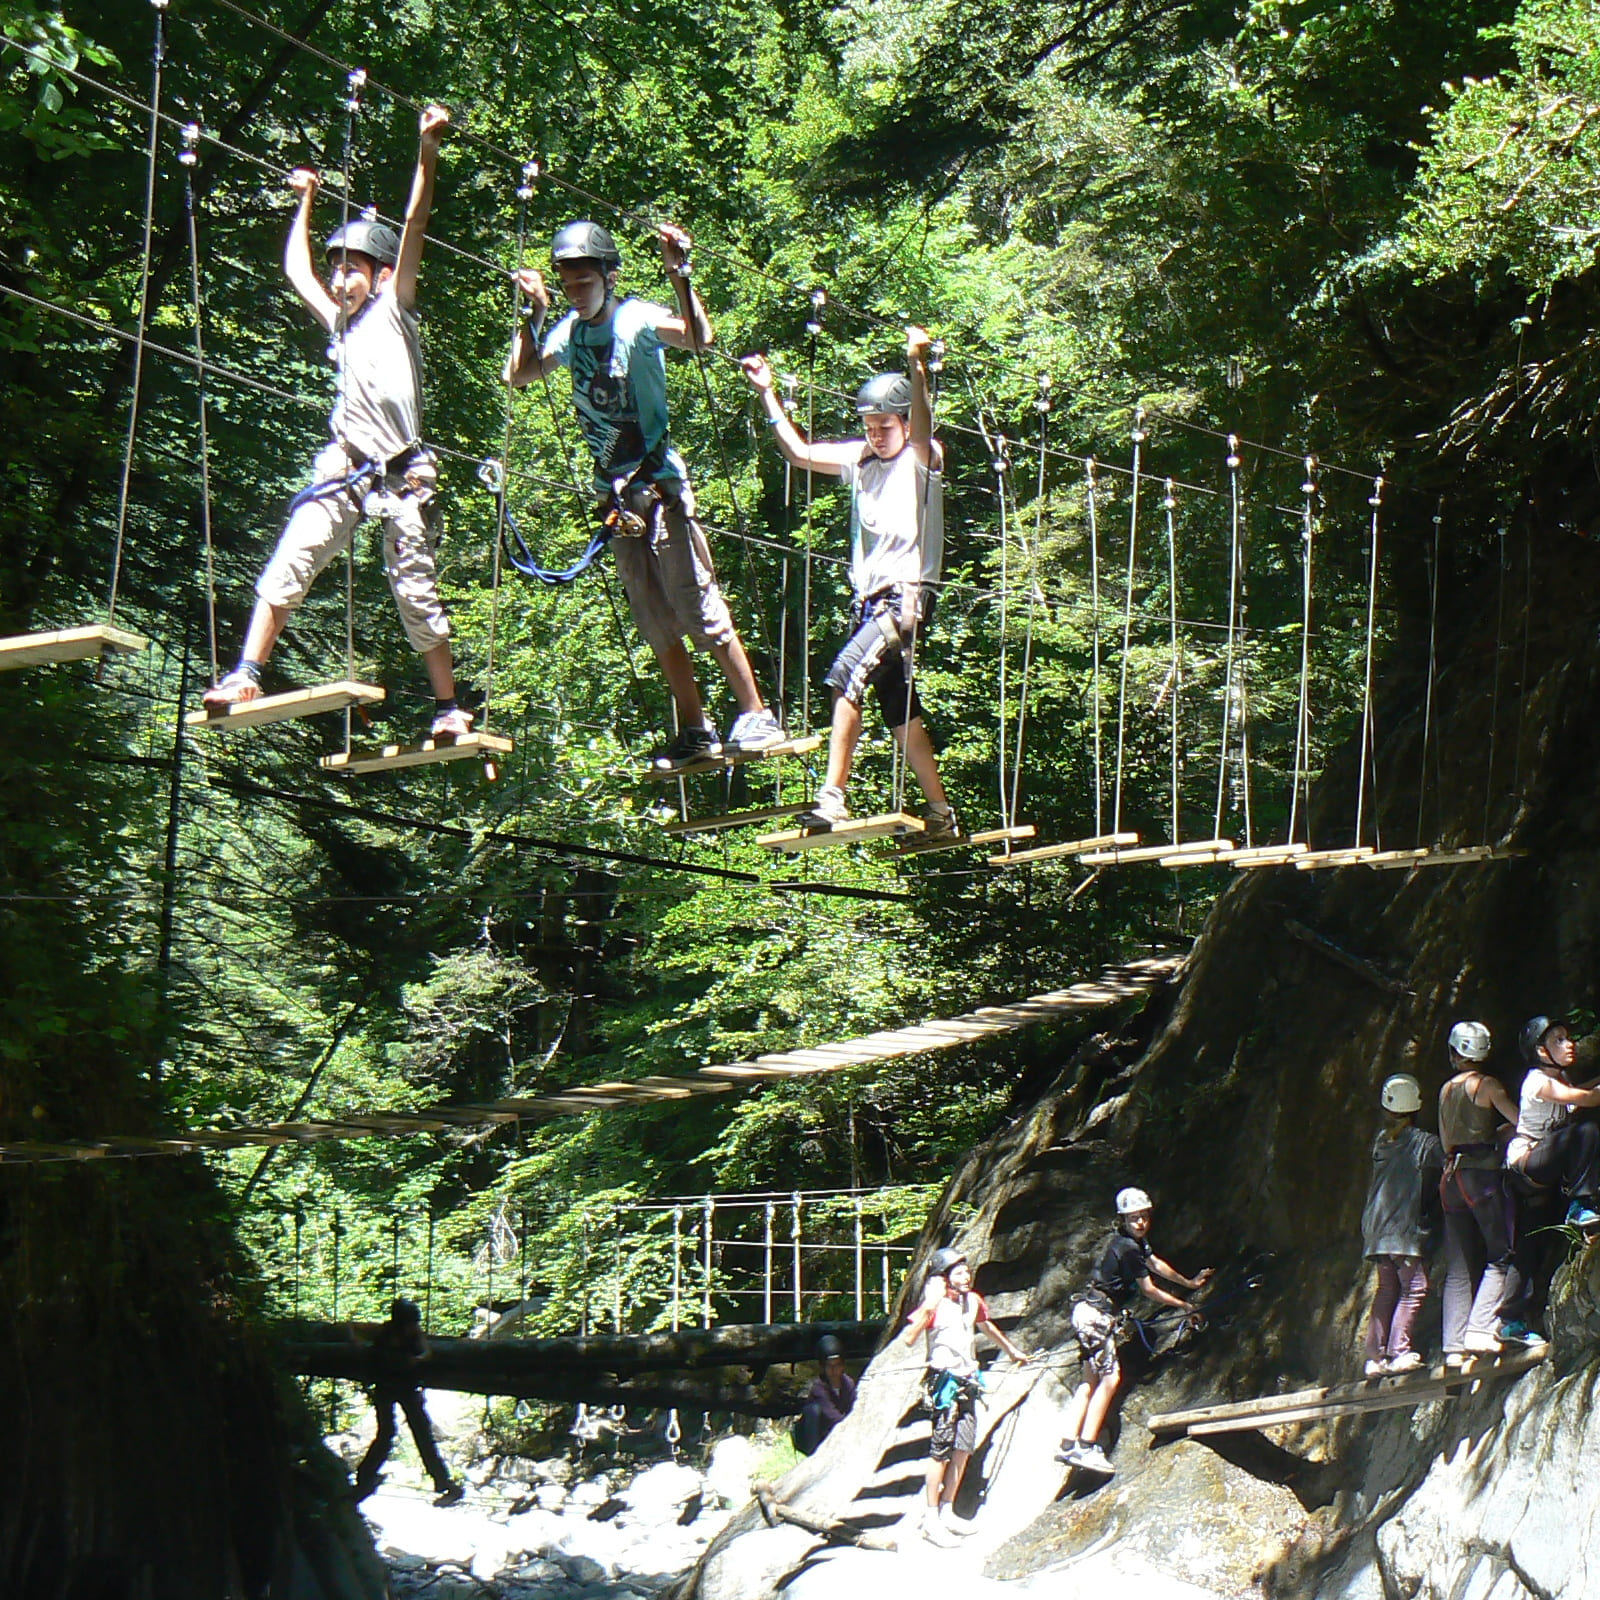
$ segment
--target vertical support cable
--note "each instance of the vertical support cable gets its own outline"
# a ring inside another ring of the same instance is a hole
[[[1288,843],[1305,842],[1309,846],[1309,817],[1305,818],[1307,839],[1298,842],[1297,835],[1300,819],[1302,783],[1306,792],[1306,808],[1309,808],[1310,723],[1309,688],[1310,645],[1314,568],[1314,533],[1318,490],[1316,457],[1307,455],[1304,459],[1305,477],[1301,487],[1304,500],[1302,523],[1303,597],[1301,636],[1301,661]]]
[[[798,1323],[804,1320],[802,1305],[802,1219],[801,1212],[802,1204],[799,1191],[792,1193],[792,1265],[794,1322]]]
[[[1375,745],[1373,715],[1373,655],[1376,601],[1380,554],[1380,517],[1384,479],[1380,474],[1374,479],[1368,504],[1371,509],[1370,530],[1370,560],[1364,652],[1364,667],[1361,738],[1356,801],[1355,845],[1360,848],[1364,839],[1365,800],[1369,760],[1375,762]],[[1373,805],[1376,812],[1376,774],[1373,770]]]
[[[861,1197],[858,1193],[853,1198],[855,1305],[855,1320],[862,1321],[864,1316],[864,1249],[862,1203]]]
[[[1096,461],[1091,457],[1085,460],[1085,492],[1090,544],[1090,564],[1092,628],[1092,715],[1096,837],[1104,833],[1102,642],[1101,632],[1099,538],[1098,534]]]
[[[1234,722],[1236,647],[1239,619],[1239,596],[1241,557],[1241,532],[1239,471],[1242,464],[1237,436],[1228,434],[1226,464],[1229,475],[1230,513],[1230,584],[1223,695],[1218,784],[1212,838],[1223,838],[1228,762]]]
[[[1035,524],[1032,550],[1022,552],[1027,556],[1028,606],[1024,643],[1024,656],[1019,690],[1015,753],[1012,765],[1012,783],[1009,812],[1012,826],[1020,817],[1020,787],[1022,779],[1036,617],[1040,595],[1038,577],[1043,538],[1047,483],[1048,424],[1051,407],[1051,378],[1042,372],[1037,378],[1038,392],[1034,402],[1040,424]]]
[[[197,161],[201,128],[192,122],[184,127],[182,134],[183,147],[179,157],[184,172],[185,204],[190,261],[191,312],[193,319],[193,345],[196,361],[198,448],[201,498],[200,505],[210,682],[215,683],[220,677],[216,619],[214,550],[209,473],[208,407],[196,197],[193,176]]]
[[[431,1329],[434,1281],[434,1266],[436,1221],[431,1196],[427,1216],[424,1306],[424,1331]]]
[[[765,1201],[763,1319],[764,1324],[771,1325],[772,1319],[774,1247],[774,1228],[775,1206],[773,1200]]]
[[[1174,844],[1180,843],[1180,728],[1182,665],[1178,627],[1175,509],[1177,505],[1174,479],[1165,479],[1163,502],[1167,535],[1169,578],[1169,622],[1172,684],[1170,730],[1170,819],[1171,839]]]
[[[814,532],[814,473],[808,459],[805,475],[805,544],[802,591],[802,676],[801,732],[804,737],[811,733],[810,662]],[[808,341],[807,439],[814,442],[816,435],[815,411],[817,350],[826,298],[825,291],[816,288],[810,295],[811,312],[805,325]]]
[[[682,1236],[683,1206],[675,1205],[672,1212],[673,1232],[671,1326],[673,1331],[677,1331],[681,1325],[682,1273]]]
[[[1148,436],[1143,425],[1145,414],[1143,407],[1136,407],[1132,433],[1131,499],[1118,712],[1117,745],[1114,782],[1113,832],[1122,832],[1125,752],[1126,717],[1136,556],[1137,549],[1142,446]]]
[[[141,287],[134,350],[129,413],[119,490],[117,519],[108,592],[107,624],[115,624],[127,520],[133,460],[141,401],[143,357],[149,318],[154,196],[160,131],[162,79],[166,50],[165,22],[168,0],[150,0],[154,14],[152,55],[151,114],[147,153],[146,191],[140,262]]]
[[[1494,774],[1496,763],[1502,661],[1504,641],[1504,621],[1506,574],[1506,529],[1502,525],[1498,530],[1498,562],[1499,568],[1497,594],[1496,633],[1483,819],[1481,838],[1486,844],[1489,840]]]
[[[703,1279],[702,1328],[709,1328],[712,1324],[713,1278],[714,1268],[714,1230],[715,1202],[714,1197],[707,1195],[703,1202]]]
[[[351,178],[356,120],[362,107],[360,97],[367,78],[366,70],[357,68],[348,73],[342,166],[341,241],[348,230],[351,205]],[[349,682],[355,679],[354,648],[354,598],[356,529],[352,528],[345,550],[346,589],[345,644],[345,677]],[[347,346],[348,323],[341,307],[335,314],[335,345],[338,374],[340,426],[347,426]],[[353,740],[353,706],[346,705],[343,713],[345,753],[349,755]],[[342,268],[346,263],[348,252],[341,246],[339,261]],[[339,442],[349,456],[348,437],[341,435]]]
[[[621,1209],[613,1207],[613,1315],[614,1331],[621,1333],[623,1326],[623,1284],[622,1231]]]
[[[1000,559],[997,774],[1001,826],[1008,829],[1013,823],[1008,807],[1007,765],[1009,750],[1008,712],[1009,672],[1009,600],[1010,588],[1007,477],[1009,466],[1006,436],[999,432],[989,441],[999,521]]]

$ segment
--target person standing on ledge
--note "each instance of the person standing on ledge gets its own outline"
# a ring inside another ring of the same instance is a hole
[[[1098,1442],[1123,1378],[1117,1351],[1120,1339],[1131,1318],[1130,1308],[1138,1294],[1158,1304],[1185,1310],[1193,1327],[1204,1321],[1188,1303],[1153,1281],[1156,1275],[1195,1292],[1214,1276],[1210,1267],[1189,1279],[1155,1254],[1149,1240],[1153,1206],[1147,1192],[1129,1186],[1116,1194],[1117,1231],[1106,1244],[1086,1290],[1075,1296],[1071,1317],[1085,1373],[1067,1409],[1065,1436],[1055,1460],[1110,1478],[1116,1470]]]
[[[421,1327],[421,1311],[414,1301],[399,1297],[392,1302],[389,1319],[385,1323],[353,1326],[352,1335],[365,1332],[369,1337],[376,1377],[369,1391],[376,1423],[376,1435],[356,1471],[356,1500],[364,1499],[374,1492],[397,1437],[396,1406],[404,1413],[423,1465],[435,1485],[437,1506],[456,1505],[463,1497],[463,1486],[453,1481],[437,1447],[416,1372],[428,1356],[428,1346]]]
[[[841,478],[851,490],[851,581],[855,596],[851,635],[825,677],[834,695],[826,777],[811,810],[798,819],[802,828],[828,828],[850,819],[845,794],[862,728],[862,702],[868,687],[875,692],[886,723],[901,746],[926,798],[924,839],[930,842],[957,837],[960,828],[945,791],[914,683],[914,646],[931,622],[943,555],[943,454],[934,435],[927,369],[931,340],[920,327],[907,330],[906,373],[879,373],[861,387],[855,399],[865,438],[807,442],[784,412],[764,356],[746,356],[742,365],[765,410],[780,452],[795,468]]]
[[[338,367],[338,398],[329,423],[334,440],[315,459],[312,485],[297,495],[275,551],[256,586],[257,597],[238,664],[205,692],[202,704],[214,715],[259,697],[261,672],[290,617],[306,597],[315,578],[348,544],[364,515],[383,520],[385,572],[408,639],[423,660],[436,702],[430,737],[452,739],[471,733],[473,717],[457,705],[449,623],[439,597],[435,556],[437,462],[422,442],[422,374],[416,294],[440,143],[450,114],[433,104],[421,113],[418,159],[401,235],[369,216],[349,220],[326,243],[333,271],[325,289],[312,262],[308,224],[319,181],[315,171],[297,168],[288,180],[300,197],[283,259],[287,278],[320,325],[333,337],[328,351]]]
[[[910,1347],[926,1333],[925,1399],[933,1418],[929,1461],[925,1477],[925,1499],[917,1529],[931,1544],[949,1546],[976,1529],[954,1513],[954,1502],[976,1442],[976,1400],[983,1390],[976,1353],[976,1335],[981,1330],[1019,1365],[1029,1359],[991,1319],[985,1300],[973,1289],[971,1271],[964,1252],[947,1246],[934,1254],[921,1306],[909,1317],[904,1342]]]
[[[541,273],[529,268],[516,274],[532,319],[518,329],[503,377],[515,388],[540,380],[562,365],[569,369],[578,426],[594,461],[593,487],[601,518],[615,531],[610,546],[636,627],[653,650],[677,709],[678,735],[653,757],[656,769],[669,772],[724,753],[723,741],[703,702],[684,636],[714,657],[740,707],[725,748],[753,755],[785,740],[778,717],[766,706],[717,579],[712,554],[696,512],[686,464],[671,442],[664,347],[701,351],[710,348],[715,332],[690,279],[688,234],[669,223],[658,229],[663,265],[674,286],[677,311],[615,292],[623,257],[609,230],[584,219],[562,227],[552,242],[552,265],[570,309],[539,346],[551,299]]]

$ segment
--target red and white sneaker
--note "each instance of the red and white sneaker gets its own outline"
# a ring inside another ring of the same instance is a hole
[[[430,737],[434,740],[453,740],[470,735],[473,729],[473,715],[456,706],[435,716],[431,726]]]
[[[212,713],[224,712],[231,706],[251,702],[261,695],[260,682],[249,672],[236,668],[228,673],[206,691],[203,697],[203,706]]]

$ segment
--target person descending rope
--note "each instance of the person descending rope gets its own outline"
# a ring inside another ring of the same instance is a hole
[[[1516,1130],[1505,1153],[1506,1182],[1516,1209],[1514,1268],[1502,1310],[1501,1340],[1536,1346],[1546,1342],[1538,1329],[1562,1242],[1556,1228],[1564,1221],[1591,1236],[1600,1229],[1600,1126],[1588,1119],[1574,1119],[1574,1110],[1600,1106],[1600,1080],[1575,1086],[1569,1077],[1577,1052],[1568,1025],[1562,1020],[1536,1015],[1523,1028],[1519,1045],[1528,1068],[1520,1089]],[[1562,1198],[1569,1201],[1563,1217]]]
[[[856,1384],[845,1369],[842,1344],[836,1335],[827,1334],[818,1340],[818,1375],[808,1390],[801,1412],[792,1429],[793,1442],[800,1453],[808,1456],[814,1454],[822,1442],[853,1408]]]
[[[976,1442],[976,1403],[983,1390],[976,1353],[976,1335],[981,1330],[1019,1365],[1030,1359],[991,1320],[986,1302],[973,1288],[971,1270],[964,1252],[947,1246],[934,1253],[920,1306],[910,1315],[904,1341],[908,1347],[927,1334],[924,1398],[933,1418],[929,1460],[925,1477],[925,1498],[915,1530],[935,1545],[953,1546],[957,1537],[975,1532],[970,1522],[955,1515],[954,1502]]]
[[[416,1373],[429,1354],[418,1305],[407,1298],[393,1300],[388,1321],[380,1324],[352,1324],[352,1338],[364,1334],[371,1346],[377,1377],[369,1392],[377,1431],[355,1474],[356,1499],[361,1501],[374,1492],[397,1437],[395,1410],[398,1405],[406,1417],[420,1458],[436,1489],[436,1505],[447,1506],[461,1502],[464,1488],[453,1480],[439,1452]]]
[[[261,672],[291,614],[300,606],[318,573],[348,544],[364,515],[383,521],[385,570],[409,641],[424,662],[437,703],[430,736],[450,740],[471,733],[473,717],[457,705],[449,624],[438,593],[435,549],[437,464],[422,444],[421,357],[415,299],[441,139],[450,115],[434,104],[421,113],[419,155],[401,234],[366,216],[347,221],[326,243],[332,270],[326,290],[317,277],[310,250],[310,214],[320,181],[315,171],[297,168],[288,179],[300,197],[285,250],[284,267],[289,281],[320,324],[333,336],[329,354],[338,367],[338,398],[329,423],[334,441],[315,458],[312,486],[297,495],[275,551],[256,585],[257,599],[237,666],[206,691],[203,705],[214,714],[259,697]]]
[[[1438,1138],[1415,1125],[1422,1101],[1419,1081],[1407,1073],[1387,1077],[1379,1094],[1385,1119],[1372,1144],[1373,1174],[1362,1218],[1364,1256],[1377,1265],[1377,1283],[1365,1337],[1365,1375],[1401,1374],[1422,1368],[1424,1360],[1411,1346],[1410,1331],[1428,1291],[1427,1256],[1428,1232],[1444,1164],[1443,1150]]]
[[[1446,1366],[1460,1367],[1469,1355],[1499,1353],[1501,1310],[1513,1261],[1512,1216],[1501,1168],[1501,1140],[1516,1120],[1516,1110],[1500,1080],[1480,1068],[1491,1052],[1491,1031],[1479,1021],[1459,1021],[1449,1031],[1449,1058],[1453,1073],[1439,1092],[1439,1127],[1445,1162],[1439,1190],[1443,1209],[1446,1273],[1443,1291],[1443,1342]]]
[[[715,337],[703,305],[689,282],[690,236],[671,224],[660,227],[660,251],[678,301],[677,313],[632,296],[619,300],[614,289],[623,259],[609,231],[588,220],[563,226],[552,242],[552,262],[570,309],[539,349],[537,339],[551,303],[543,277],[535,268],[518,271],[517,282],[530,303],[531,325],[519,327],[503,376],[519,388],[565,365],[570,371],[577,422],[594,459],[594,486],[600,514],[613,533],[612,550],[635,623],[656,656],[678,710],[678,736],[654,757],[657,769],[671,771],[725,751],[716,727],[706,714],[684,635],[717,660],[740,707],[725,745],[738,753],[757,753],[783,741],[785,732],[763,698],[717,579],[708,542],[698,521],[686,464],[671,443],[663,347],[706,349]]]
[[[1116,1194],[1117,1229],[1103,1250],[1086,1289],[1074,1296],[1071,1319],[1085,1373],[1068,1406],[1065,1436],[1054,1459],[1109,1478],[1116,1469],[1097,1440],[1117,1395],[1122,1375],[1117,1348],[1130,1336],[1133,1325],[1131,1306],[1137,1293],[1161,1305],[1185,1311],[1185,1325],[1196,1330],[1204,1325],[1203,1315],[1188,1302],[1155,1283],[1155,1275],[1196,1292],[1212,1279],[1215,1270],[1208,1267],[1189,1279],[1155,1254],[1149,1240],[1153,1208],[1149,1195],[1142,1189],[1127,1186]]]
[[[855,399],[866,437],[839,441],[806,441],[787,417],[774,391],[772,370],[762,355],[748,356],[742,365],[760,397],[781,453],[796,468],[842,478],[851,490],[853,632],[826,675],[835,697],[826,778],[810,812],[798,818],[802,827],[827,827],[849,820],[845,792],[862,726],[861,702],[868,686],[875,691],[886,722],[901,745],[926,797],[924,843],[959,834],[956,816],[946,796],[914,683],[914,646],[930,624],[943,553],[943,455],[934,436],[926,366],[932,342],[924,330],[912,326],[907,332],[907,373],[880,373],[861,387]]]

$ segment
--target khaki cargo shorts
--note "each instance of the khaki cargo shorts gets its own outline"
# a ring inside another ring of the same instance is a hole
[[[610,546],[637,630],[654,649],[663,650],[687,637],[700,649],[726,646],[737,638],[731,614],[718,584],[709,545],[694,513],[694,499],[689,485],[668,479],[659,485],[659,499],[650,486],[636,485],[629,493],[630,506],[646,518],[646,532],[640,536],[614,536]]]

